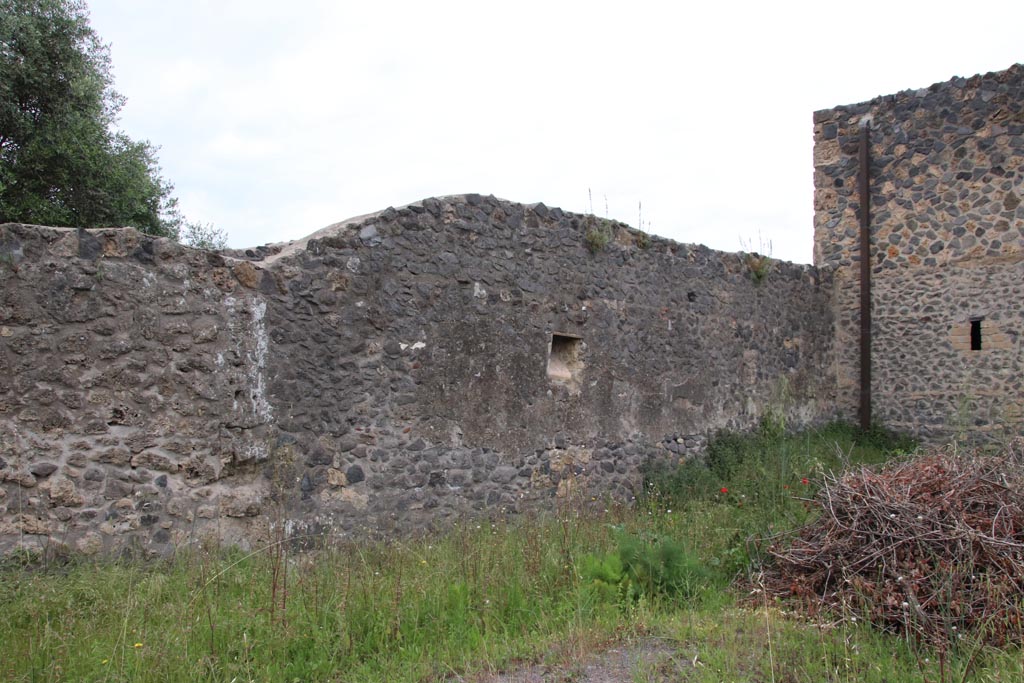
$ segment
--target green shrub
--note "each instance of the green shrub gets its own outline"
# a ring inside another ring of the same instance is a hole
[[[616,551],[605,555],[589,555],[582,558],[580,574],[592,590],[605,598],[615,597],[624,608],[644,599],[651,601],[661,599],[689,600],[700,597],[706,590],[717,583],[714,574],[698,556],[685,550],[681,543],[669,537],[653,537],[648,539],[619,530]]]
[[[591,253],[596,253],[605,249],[611,241],[613,237],[613,226],[612,222],[606,219],[600,219],[593,216],[588,216],[586,220],[586,229],[584,237],[585,242]]]
[[[705,462],[708,469],[722,481],[729,481],[741,466],[752,459],[760,457],[760,439],[736,433],[726,433],[718,434],[710,441],[705,454]]]
[[[808,503],[824,473],[843,469],[853,464],[875,464],[914,448],[914,442],[904,437],[878,431],[867,433],[847,424],[837,423],[799,433],[786,434],[782,421],[770,415],[763,420],[759,431],[748,434],[721,432],[711,440],[703,456],[679,464],[653,460],[645,467],[642,505],[653,511],[675,510],[679,517],[700,518],[700,538],[694,538],[695,546],[716,571],[735,574],[760,561],[761,539],[810,521],[816,509]]]
[[[917,442],[910,436],[896,432],[877,424],[873,424],[869,429],[865,430],[854,428],[854,440],[857,445],[893,454],[907,454],[913,452],[918,446]]]
[[[770,257],[753,253],[745,255],[745,260],[755,284],[759,284],[765,280],[771,271],[772,267],[772,261]]]
[[[654,460],[643,468],[645,496],[658,498],[662,506],[678,506],[689,501],[719,498],[722,487],[771,499],[821,472],[840,469],[849,464],[876,464],[893,456],[912,452],[917,444],[912,438],[876,427],[866,431],[845,423],[837,422],[815,429],[786,435],[783,421],[769,414],[762,420],[759,430],[753,433],[721,432],[712,438],[702,456],[676,465]]]

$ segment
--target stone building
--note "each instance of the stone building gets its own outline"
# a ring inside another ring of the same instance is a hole
[[[872,413],[877,422],[933,440],[970,433],[994,436],[1021,431],[1024,412],[1024,359],[1021,336],[1024,326],[1024,109],[1024,65],[1015,65],[1006,71],[950,81],[815,114],[815,264],[835,271],[837,391],[841,414],[852,415],[859,391],[860,263],[859,217],[862,201],[858,188],[860,136],[867,136],[871,301],[870,340]]]
[[[815,114],[815,267],[679,244],[602,219],[475,195],[430,199],[330,226],[299,242],[217,254],[188,248],[127,229],[83,230],[7,224],[0,229],[0,549],[60,543],[91,553],[131,543],[159,553],[204,537],[243,545],[278,535],[405,533],[469,512],[504,514],[574,496],[628,498],[636,493],[645,461],[690,458],[717,429],[751,430],[767,415],[794,427],[856,416],[859,391],[859,138],[868,135],[872,309],[869,343],[874,416],[885,424],[939,439],[962,427],[973,433],[1020,429],[1022,240],[1022,71],[1018,68]]]

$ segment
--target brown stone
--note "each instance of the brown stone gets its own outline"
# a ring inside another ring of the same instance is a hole
[[[0,480],[14,482],[25,488],[30,488],[35,487],[37,482],[35,477],[30,472],[22,470],[0,470]]]
[[[131,460],[132,456],[129,450],[122,448],[117,448],[100,451],[95,458],[98,463],[106,463],[120,466],[127,465]]]
[[[254,289],[258,286],[260,278],[260,273],[249,261],[242,261],[235,265],[232,269],[234,275],[240,284],[249,289]]]
[[[50,526],[47,521],[39,517],[28,514],[21,514],[16,517],[15,525],[23,534],[34,535],[46,535],[50,533]]]
[[[228,268],[215,268],[211,273],[211,280],[221,291],[228,292],[232,290],[236,287],[236,281],[231,272]]]
[[[49,481],[49,495],[51,502],[57,505],[71,507],[77,507],[82,505],[84,501],[83,497],[79,494],[73,481],[63,476],[59,476]]]
[[[347,486],[347,478],[345,473],[335,468],[329,468],[327,471],[328,484],[333,487],[343,487]]]
[[[131,465],[133,468],[144,467],[160,471],[173,472],[178,470],[178,466],[168,458],[162,455],[149,451],[144,452],[131,457]]]
[[[83,536],[76,541],[75,546],[78,551],[86,555],[94,555],[103,549],[103,543],[102,536],[95,532],[86,532]]]
[[[191,506],[185,501],[177,498],[173,498],[167,502],[166,507],[167,514],[178,517],[183,517],[188,515],[191,511]]]
[[[254,517],[258,515],[260,511],[260,506],[258,498],[252,494],[241,494],[225,496],[221,499],[221,510],[224,515],[230,517]]]

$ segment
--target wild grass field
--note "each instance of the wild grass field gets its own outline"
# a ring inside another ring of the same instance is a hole
[[[552,512],[499,520],[463,522],[442,535],[386,542],[327,542],[317,552],[295,553],[284,543],[250,552],[192,550],[159,562],[74,560],[41,565],[37,558],[9,557],[0,571],[0,681],[473,681],[542,665],[551,673],[547,680],[586,680],[579,664],[614,647],[657,643],[658,655],[630,666],[627,681],[905,682],[1024,681],[1024,657],[1018,643],[996,649],[969,638],[938,648],[828,612],[811,617],[757,589],[765,537],[797,528],[818,513],[812,500],[824,474],[863,463],[879,463],[912,448],[909,443],[836,424],[816,431],[787,436],[769,426],[753,437],[722,436],[713,443],[705,462],[648,472],[644,495],[632,506],[615,505],[583,492]]]

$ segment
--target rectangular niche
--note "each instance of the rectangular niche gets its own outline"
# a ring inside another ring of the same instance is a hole
[[[979,357],[988,357],[991,353],[1000,354],[1014,351],[1017,347],[1013,338],[1001,329],[996,320],[984,315],[977,315],[953,324],[950,329],[950,344],[954,350],[968,354],[975,354]]]
[[[547,367],[547,374],[550,379],[559,382],[573,384],[579,379],[579,374],[583,367],[580,355],[583,343],[581,338],[575,336],[559,333],[553,333],[550,340]]]
[[[970,321],[970,350],[974,351],[978,351],[982,350],[982,318],[972,318]]]

